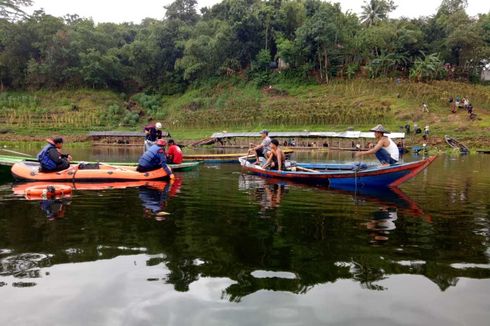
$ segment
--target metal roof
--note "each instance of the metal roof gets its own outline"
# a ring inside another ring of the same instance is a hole
[[[313,132],[304,131],[300,132],[270,132],[269,136],[273,138],[276,137],[302,137],[309,138],[307,137],[322,138],[348,138],[352,139],[365,138],[374,138],[374,133],[372,132],[351,131],[339,132]],[[259,132],[241,132],[233,133],[223,132],[220,132],[212,134],[211,138],[224,138],[247,137],[258,137],[260,136]],[[405,138],[405,133],[394,132],[389,134],[386,134],[388,137],[396,139],[401,138]]]
[[[92,131],[87,135],[90,137],[145,137],[145,133],[143,132],[127,131]],[[164,131],[162,131],[162,135],[163,137],[167,137],[168,136],[168,132]]]
[[[89,136],[92,137],[144,137],[146,133],[140,132],[119,131],[91,131],[93,132],[89,132]]]

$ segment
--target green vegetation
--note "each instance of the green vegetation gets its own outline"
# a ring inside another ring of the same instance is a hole
[[[484,139],[490,127],[488,112],[490,105],[488,86],[476,83],[490,56],[490,13],[469,18],[465,10],[466,0],[443,0],[434,16],[409,19],[389,19],[388,14],[397,7],[393,0],[366,0],[360,16],[342,10],[341,5],[315,0],[253,1],[225,0],[198,13],[195,0],[176,0],[166,7],[163,20],[146,19],[140,24],[95,24],[92,20],[76,16],[54,17],[39,10],[29,17],[19,11],[20,5],[30,5],[30,0],[0,0],[0,133],[11,135],[83,134],[89,130],[124,129],[139,130],[150,118],[161,120],[174,136],[185,139],[205,137],[215,130],[256,130],[265,127],[276,130],[343,130],[348,127],[363,129],[380,122],[395,130],[409,122],[430,125],[433,133]],[[449,114],[447,101],[450,96],[469,96],[478,118],[471,122],[465,113]],[[430,114],[422,114],[420,107],[423,101],[429,105]]]
[[[322,130],[343,131],[350,127],[359,130],[366,130],[376,123],[383,123],[392,130],[397,131],[408,122],[412,125],[415,121],[421,127],[430,126],[431,134],[441,139],[444,134],[450,134],[473,147],[483,147],[489,144],[488,134],[490,130],[490,87],[459,82],[439,81],[420,83],[407,80],[375,79],[336,80],[328,84],[308,84],[287,82],[277,73],[270,76],[278,82],[258,89],[254,83],[247,83],[238,79],[218,81],[194,87],[181,96],[164,96],[138,94],[128,99],[112,92],[95,90],[15,92],[2,93],[0,97],[0,131],[7,134],[0,138],[11,139],[13,134],[20,136],[32,135],[43,137],[54,133],[67,135],[82,136],[91,130],[121,129],[138,130],[151,118],[162,122],[175,138],[188,140],[204,138],[217,131],[256,131],[264,127],[276,131],[297,130]],[[471,121],[462,108],[457,114],[450,113],[448,101],[449,96],[470,97],[478,118]],[[423,113],[420,106],[424,102],[428,104],[430,113]]]

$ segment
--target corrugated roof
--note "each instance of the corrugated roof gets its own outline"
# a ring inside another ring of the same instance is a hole
[[[88,133],[89,137],[144,137],[146,133],[142,132],[122,131],[92,131]],[[162,136],[167,137],[168,136],[168,132],[162,131]]]
[[[285,137],[301,137],[332,138],[347,138],[351,139],[364,138],[374,138],[374,133],[372,132],[351,131],[339,132],[310,132],[305,131],[301,132],[270,132],[269,135],[271,138],[278,137],[284,138]],[[214,133],[211,137],[214,138],[224,138],[247,137],[258,137],[260,136],[259,132],[241,132],[233,133],[223,132]],[[386,135],[391,138],[405,138],[405,133],[391,133]]]

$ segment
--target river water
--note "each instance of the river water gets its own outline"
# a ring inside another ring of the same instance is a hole
[[[356,192],[286,183],[275,183],[258,177],[240,174],[240,166],[232,164],[204,164],[195,171],[180,173],[172,184],[161,182],[149,187],[123,185],[97,190],[84,190],[85,185],[78,185],[71,198],[55,201],[28,200],[13,194],[11,181],[3,174],[0,184],[0,323],[4,325],[349,325],[487,325],[490,317],[490,155],[447,156],[442,154],[428,169],[396,190],[360,189]],[[138,150],[72,149],[79,159],[116,161],[137,159]],[[352,160],[351,153],[296,153],[296,160]]]

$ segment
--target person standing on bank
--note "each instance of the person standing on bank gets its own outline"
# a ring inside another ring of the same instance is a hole
[[[158,122],[154,124],[150,124],[144,127],[145,137],[145,150],[148,150],[158,139],[162,139],[162,130],[161,132],[162,124]]]
[[[47,139],[48,144],[37,154],[37,158],[40,164],[40,172],[52,172],[64,170],[70,168],[70,162],[72,159],[71,155],[67,154],[62,154],[61,150],[63,146],[63,138],[58,137],[51,139]]]
[[[165,140],[159,139],[141,156],[138,162],[138,165],[136,169],[139,172],[143,172],[152,171],[157,169],[162,168],[167,172],[168,176],[172,176],[172,171],[167,165],[166,157],[165,153],[164,148],[166,144]]]
[[[263,129],[265,130],[260,131],[260,135],[262,139],[262,143],[256,146],[255,147],[252,143],[250,148],[248,154],[255,152],[256,160],[256,164],[260,164],[259,159],[260,157],[264,157],[266,160],[268,157],[268,153],[270,150],[271,138],[267,135],[269,134],[268,130]]]
[[[381,164],[385,165],[392,164],[396,164],[399,160],[399,151],[395,143],[388,137],[384,135],[389,133],[382,125],[378,125],[369,131],[374,132],[377,142],[375,146],[370,150],[361,152],[358,152],[354,155],[357,157],[370,154],[374,154]]]

